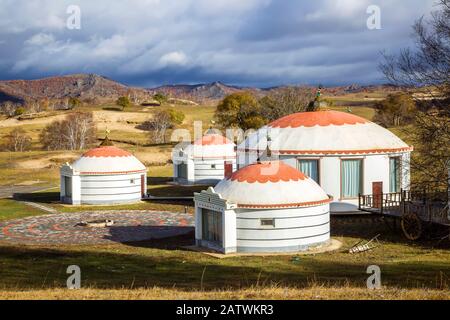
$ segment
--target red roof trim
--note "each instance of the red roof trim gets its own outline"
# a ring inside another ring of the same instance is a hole
[[[146,169],[141,169],[143,170],[126,171],[110,172],[79,172],[79,174],[84,175],[105,175],[118,174],[116,175],[122,174],[139,173],[143,173],[147,171]]]
[[[278,150],[272,150],[273,153],[285,154],[296,155],[314,155],[345,154],[372,154],[387,153],[404,152],[413,151],[414,147],[409,147],[400,148],[384,149],[380,149],[358,150]],[[256,152],[259,150],[251,149],[238,149],[241,153],[242,151],[247,152]]]
[[[332,198],[331,197],[326,199],[317,201],[305,202],[300,203],[284,204],[260,204],[256,205],[248,204],[238,204],[239,209],[240,208],[259,209],[281,208],[288,208],[303,207],[316,206],[326,204],[331,202]]]

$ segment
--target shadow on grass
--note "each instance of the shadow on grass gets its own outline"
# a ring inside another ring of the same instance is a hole
[[[58,192],[39,192],[37,193],[14,193],[13,198],[16,200],[23,201],[27,201],[39,203],[48,204],[60,203],[60,193]]]
[[[365,215],[365,216],[346,217],[332,216],[331,221],[331,228],[332,236],[337,237],[350,237],[358,239],[364,239],[369,240],[380,234],[378,240],[385,241],[393,243],[410,245],[427,249],[437,248],[446,249],[450,249],[450,239],[447,238],[450,233],[450,228],[436,225],[428,225],[422,238],[416,241],[411,241],[405,238],[402,230],[400,226],[400,220],[395,220],[391,218],[386,219],[376,216]],[[446,235],[447,239],[442,240]]]
[[[206,190],[209,186],[201,185],[188,186],[172,185],[154,185],[149,187],[147,191],[150,195],[154,196],[163,197],[167,196],[168,197],[174,197],[178,196],[183,197],[193,197],[195,192],[201,192],[202,190]]]
[[[153,226],[149,225],[141,226],[113,226],[108,227],[109,235],[105,236],[106,239],[133,247],[152,248],[156,248],[168,250],[177,250],[185,246],[189,246],[195,244],[195,230],[193,226],[185,225],[163,226]],[[153,238],[148,240],[130,241],[129,239],[134,237],[141,238]]]
[[[120,107],[103,107],[102,110],[109,111],[114,111],[123,112],[124,110]]]
[[[159,185],[167,183],[173,181],[173,177],[153,177],[147,176],[147,185]]]
[[[157,286],[168,288],[182,288],[190,290],[212,290],[245,288],[257,285],[277,285],[301,288],[316,285],[365,287],[367,276],[366,271],[367,263],[364,259],[356,261],[348,261],[348,255],[325,255],[318,257],[302,257],[294,263],[290,257],[255,257],[220,259],[215,259],[199,253],[153,249],[133,248],[111,247],[89,248],[82,251],[70,248],[50,249],[31,247],[9,247],[0,247],[1,264],[0,275],[2,288],[32,288],[65,287],[67,277],[66,270],[69,265],[78,265],[81,269],[82,287],[111,288],[137,288]],[[375,261],[383,271],[383,285],[390,287],[434,289],[448,286],[449,264],[444,262],[423,263],[419,262],[401,263],[390,263]],[[438,274],[444,274],[444,282],[436,283]]]

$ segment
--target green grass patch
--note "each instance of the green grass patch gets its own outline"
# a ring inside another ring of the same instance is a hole
[[[40,215],[45,214],[49,213],[34,208],[27,205],[23,203],[10,199],[0,199],[0,221],[14,219],[24,218],[24,217]]]

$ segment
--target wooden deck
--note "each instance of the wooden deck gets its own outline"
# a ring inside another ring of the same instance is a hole
[[[439,224],[446,226],[450,226],[449,211],[448,203],[444,200],[438,200],[445,198],[440,194],[428,194],[421,192],[402,191],[397,193],[389,193],[374,195],[359,195],[359,209],[369,213],[394,217],[401,217],[406,214],[413,213],[417,215],[422,221]]]

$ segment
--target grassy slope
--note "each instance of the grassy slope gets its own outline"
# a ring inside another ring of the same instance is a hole
[[[365,291],[367,266],[374,264],[380,266],[383,286],[388,289],[386,298],[396,298],[395,289],[411,289],[410,297],[425,295],[428,290],[433,290],[434,297],[450,296],[450,251],[446,248],[432,248],[429,243],[424,242],[414,245],[406,243],[395,234],[391,233],[383,223],[370,222],[370,229],[366,224],[338,225],[334,222],[333,230],[334,236],[344,242],[344,250],[360,239],[370,237],[374,233],[381,232],[381,247],[363,254],[351,255],[344,251],[307,256],[303,256],[292,260],[292,256],[240,257],[217,259],[200,253],[176,250],[178,243],[190,243],[191,239],[186,238],[174,240],[150,241],[131,244],[118,244],[103,246],[63,246],[50,248],[25,246],[0,246],[1,265],[0,272],[0,287],[4,290],[22,290],[54,288],[64,288],[67,275],[65,271],[68,266],[74,264],[79,265],[82,271],[82,287],[101,289],[141,289],[157,287],[165,290],[161,293],[148,291],[146,298],[157,298],[177,293],[168,289],[175,288],[189,293],[180,293],[186,296],[192,292],[195,297],[199,290],[213,291],[228,290],[239,290],[229,294],[238,296],[245,293],[238,291],[244,289],[266,288],[268,295],[274,287],[307,288],[306,295],[321,287],[336,288],[328,294],[348,298],[357,297],[360,291],[367,297],[371,294]],[[344,293],[343,288],[355,288]],[[105,291],[99,291],[93,295],[102,295]],[[299,294],[294,289],[291,294]],[[325,298],[327,292],[321,290]]]

